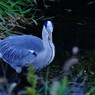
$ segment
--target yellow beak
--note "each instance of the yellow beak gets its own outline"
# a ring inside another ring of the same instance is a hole
[[[50,40],[52,41],[53,40],[52,35],[53,34],[49,34]]]

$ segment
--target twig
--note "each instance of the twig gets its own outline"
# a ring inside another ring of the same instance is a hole
[[[14,28],[15,27],[22,28],[20,29],[25,29],[27,28],[19,25],[13,24],[6,24],[9,26]]]
[[[34,21],[35,20],[32,21],[26,24],[30,25],[34,23]],[[37,21],[45,17],[43,16],[42,16],[37,19],[35,21]]]
[[[16,34],[20,35],[19,34],[23,35],[24,33],[16,31],[8,31],[11,33]]]
[[[10,32],[8,33],[18,34],[22,34],[22,35],[24,34],[18,31],[13,31],[6,29],[0,27],[0,30]],[[5,35],[0,35],[3,36]],[[2,37],[1,36],[1,38],[2,38]]]

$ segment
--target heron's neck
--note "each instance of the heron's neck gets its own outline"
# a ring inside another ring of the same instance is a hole
[[[48,37],[45,36],[47,36],[45,32],[43,30],[42,35],[42,37],[44,49],[41,53],[39,53],[34,61],[34,65],[33,63],[35,69],[40,69],[51,63],[51,62],[53,59],[55,55],[55,50],[54,52],[55,48],[52,42],[52,41],[49,40]]]
[[[54,45],[51,40],[46,37],[46,34],[43,30],[42,35],[43,42],[44,50],[44,54],[47,59],[48,59],[49,63],[53,60],[55,54],[55,50],[54,52],[55,48]]]

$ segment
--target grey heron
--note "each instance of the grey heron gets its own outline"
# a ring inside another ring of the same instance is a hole
[[[1,58],[13,68],[15,69],[17,73],[20,73],[22,71],[23,67],[29,67],[29,63],[33,63],[32,64],[35,70],[37,70],[41,69],[49,64],[53,61],[55,54],[55,47],[52,41],[52,39],[53,25],[51,21],[46,21],[43,26],[42,33],[42,39],[41,39],[38,37],[31,35],[23,35],[9,36],[2,40],[0,40],[0,58]]]

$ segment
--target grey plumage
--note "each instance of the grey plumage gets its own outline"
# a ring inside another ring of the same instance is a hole
[[[51,39],[52,38],[53,26],[51,21],[47,21],[43,26],[42,33],[42,39],[39,38],[35,36],[31,35],[27,35],[15,36],[11,36],[7,37],[3,40],[0,40],[0,55],[2,59],[13,67],[18,73],[21,72],[23,67],[25,67],[29,66],[29,63],[33,63],[32,64],[35,70],[40,69],[51,63],[54,58],[55,54],[55,48],[53,43]]]

